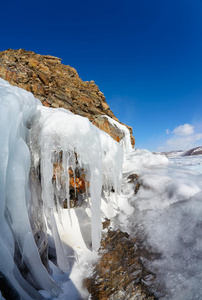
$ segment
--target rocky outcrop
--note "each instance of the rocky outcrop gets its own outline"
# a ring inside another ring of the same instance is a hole
[[[75,69],[67,65],[60,64],[62,59],[48,55],[40,55],[30,51],[26,51],[22,49],[16,50],[9,49],[0,53],[0,77],[6,80],[11,84],[22,88],[33,93],[35,97],[39,99],[44,106],[55,108],[60,107],[67,109],[74,113],[89,118],[97,127],[97,117],[100,115],[106,115],[118,121],[109,107],[102,92],[98,88],[94,81],[82,81]],[[113,132],[112,137],[119,141],[122,137],[122,132],[116,130],[115,136]],[[103,130],[110,134],[114,130],[109,129],[109,125],[106,120]],[[127,126],[131,134],[131,142],[134,147],[135,140],[132,134],[132,127]]]

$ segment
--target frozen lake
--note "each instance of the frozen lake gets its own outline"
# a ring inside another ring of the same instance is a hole
[[[202,191],[202,156],[180,157],[170,159],[166,162],[160,155],[153,156],[145,150],[137,150],[135,154],[131,154],[128,166],[133,172],[138,174],[141,181],[141,186],[137,194],[130,197],[129,202],[135,209],[135,213],[127,217],[128,225],[131,229],[131,233],[138,235],[142,238],[145,247],[155,254],[157,254],[153,260],[142,257],[142,261],[151,272],[157,276],[155,282],[149,282],[146,283],[159,299],[174,300],[189,300],[202,299]],[[130,184],[125,186],[125,194],[130,193],[131,188]]]
[[[175,165],[184,167],[202,173],[202,155],[197,155],[195,156],[189,156],[179,157],[171,158],[169,159],[170,163],[175,164]]]

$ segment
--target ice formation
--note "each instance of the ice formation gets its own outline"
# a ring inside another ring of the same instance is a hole
[[[86,186],[84,198],[91,210],[88,215],[91,220],[91,230],[88,234],[92,243],[92,250],[98,250],[101,237],[101,210],[100,206],[102,190],[113,191],[116,195],[121,187],[122,176],[123,148],[107,134],[90,123],[88,119],[75,115],[63,109],[44,108],[32,94],[16,87],[12,87],[5,81],[0,78],[0,118],[1,130],[0,141],[1,146],[0,159],[0,189],[1,193],[0,206],[0,246],[1,252],[0,271],[11,283],[14,288],[20,295],[22,299],[41,299],[45,290],[52,298],[61,293],[61,288],[51,277],[47,271],[48,267],[47,256],[41,263],[41,258],[46,251],[44,244],[47,240],[47,230],[49,234],[49,238],[56,252],[57,264],[64,273],[68,270],[69,265],[64,246],[58,228],[58,223],[62,222],[62,204],[66,199],[69,210],[70,227],[76,218],[71,218],[70,207],[69,182],[70,171],[76,181],[75,173],[79,171],[83,173]],[[29,269],[28,281],[20,274],[24,267]],[[39,294],[37,289],[44,290]],[[41,234],[37,233],[41,227]],[[55,180],[52,179],[55,171]],[[34,234],[38,235],[38,241]]]

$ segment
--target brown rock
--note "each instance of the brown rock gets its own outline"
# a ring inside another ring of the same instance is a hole
[[[39,66],[39,71],[45,73],[49,73],[49,68],[46,66],[40,63]]]
[[[59,108],[59,104],[54,102],[51,104],[52,109],[53,108]]]
[[[48,102],[44,101],[42,104],[44,105],[42,106],[49,107],[50,107],[50,104]]]
[[[50,79],[42,73],[39,73],[38,76],[40,80],[41,80],[43,84],[48,85],[50,81]]]
[[[108,104],[104,102],[103,104],[102,102],[102,106],[103,110],[108,110],[109,109],[109,105]]]
[[[27,58],[27,63],[30,68],[36,68],[37,67],[39,63],[38,60],[35,59],[31,57],[29,58]]]

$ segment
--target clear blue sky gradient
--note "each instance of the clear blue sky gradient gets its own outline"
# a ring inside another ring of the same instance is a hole
[[[0,0],[0,52],[9,48],[16,49],[23,48],[41,54],[49,54],[62,58],[62,63],[67,64],[75,68],[83,80],[94,80],[104,94],[109,105],[119,120],[133,127],[137,148],[145,148],[154,150],[163,145],[168,137],[165,132],[168,128],[171,132],[175,127],[187,123],[191,124],[201,129],[202,117],[202,0],[131,0],[73,1],[54,1]]]

